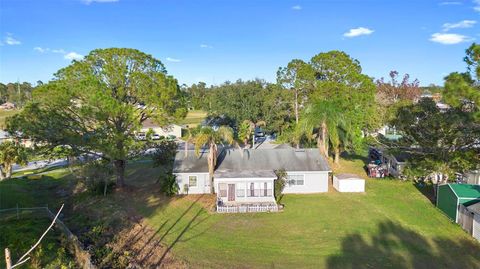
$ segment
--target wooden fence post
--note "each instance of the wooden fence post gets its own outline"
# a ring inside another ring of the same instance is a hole
[[[11,269],[11,259],[10,252],[8,248],[5,248],[5,257],[6,265],[6,269]]]

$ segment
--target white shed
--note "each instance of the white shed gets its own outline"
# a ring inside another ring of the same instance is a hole
[[[358,176],[359,175],[351,174],[338,174],[340,175],[335,175],[333,178],[333,185],[336,190],[340,192],[365,192],[365,180]]]
[[[473,220],[472,229],[472,236],[478,240],[480,241],[480,202],[478,202],[474,204],[467,207],[467,210],[473,214],[473,215],[472,222]]]

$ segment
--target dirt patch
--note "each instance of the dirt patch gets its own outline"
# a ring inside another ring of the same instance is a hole
[[[186,268],[188,267],[186,263],[173,257],[166,246],[162,244],[158,235],[158,232],[149,227],[142,219],[131,227],[130,227],[119,232],[115,239],[115,241],[110,244],[113,256],[124,255],[129,257],[128,268]]]

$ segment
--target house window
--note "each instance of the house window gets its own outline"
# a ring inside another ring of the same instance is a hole
[[[250,196],[253,196],[251,197],[255,196],[255,194],[254,183],[252,183],[254,182],[250,183]]]
[[[288,181],[289,185],[304,185],[304,175],[302,174],[289,174],[288,177]]]
[[[196,187],[197,185],[197,176],[189,176],[189,187]]]
[[[264,182],[264,188],[263,192],[264,190],[264,195],[265,197],[268,196],[267,182]]]
[[[227,184],[223,183],[221,183],[217,186],[219,186],[219,196],[222,197],[227,197]]]

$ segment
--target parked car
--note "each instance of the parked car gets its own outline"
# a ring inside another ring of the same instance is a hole
[[[141,140],[142,141],[147,139],[146,134],[142,132],[143,133],[137,133],[136,138],[137,140]]]
[[[255,136],[258,137],[263,137],[265,136],[265,132],[260,128],[259,127],[255,128]]]
[[[159,134],[153,134],[152,136],[152,140],[160,140],[161,138]]]

